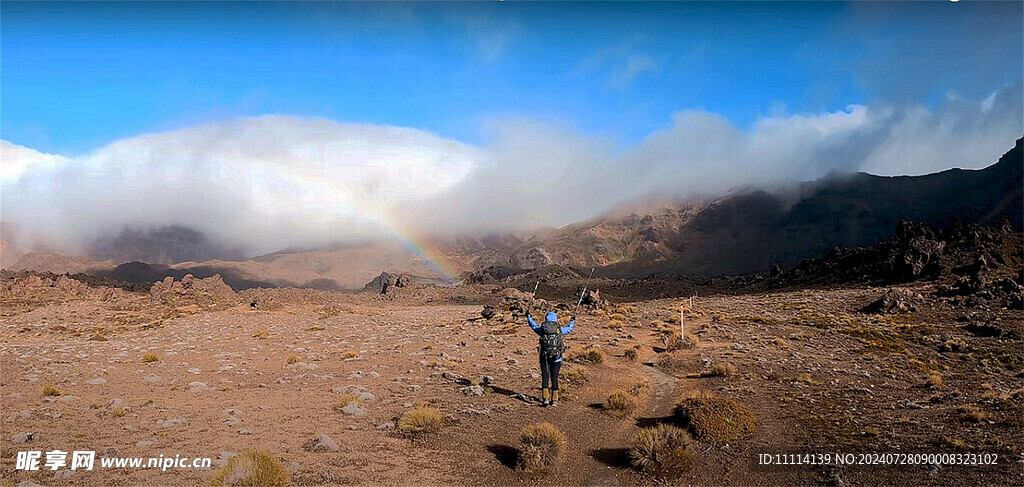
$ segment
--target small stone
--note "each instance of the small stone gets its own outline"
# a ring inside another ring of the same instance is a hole
[[[188,386],[190,392],[200,392],[207,391],[211,389],[208,385],[202,382],[191,382]]]
[[[155,374],[150,373],[145,376],[144,379],[147,382],[153,383],[161,381],[161,377]]]
[[[101,385],[107,383],[107,379],[103,378],[95,378],[88,381],[88,384],[93,385]]]
[[[136,443],[138,446],[147,447],[151,446],[155,443],[154,442],[153,440],[141,440]]]
[[[27,480],[25,480],[15,484],[15,487],[47,487],[40,484],[35,483]]]
[[[186,420],[183,418],[170,418],[160,422],[161,427],[168,428],[166,427],[171,427],[182,424],[185,424]]]
[[[347,415],[361,416],[366,414],[366,410],[359,405],[356,401],[353,401],[341,408],[341,412]]]
[[[462,388],[461,391],[464,394],[470,396],[482,396],[486,393],[482,386],[468,386]]]
[[[415,392],[420,390],[422,386],[418,385],[410,385],[407,387],[409,391]]]
[[[31,418],[32,414],[30,410],[22,410],[22,411],[10,414],[9,420],[12,422],[16,421],[20,419],[26,419]]]
[[[191,368],[187,369],[188,372],[194,374],[199,374],[202,372],[201,369],[193,367],[194,368]]]
[[[321,434],[308,442],[306,446],[307,450],[315,452],[333,452],[341,450],[338,445],[331,437],[326,434]]]
[[[350,379],[361,379],[363,375],[364,374],[360,371],[355,371],[348,375],[349,380]]]
[[[124,404],[123,400],[121,399],[116,398],[112,400],[108,406],[108,409],[114,409],[123,408]]]
[[[39,437],[38,433],[21,432],[14,435],[13,434],[12,441],[13,444],[22,444],[31,442],[37,440]]]
[[[388,422],[382,423],[376,426],[376,429],[381,430],[390,430],[395,428],[395,424],[392,420]]]
[[[239,429],[237,433],[240,435],[251,435],[254,433],[253,432],[247,429],[241,428],[243,429]]]

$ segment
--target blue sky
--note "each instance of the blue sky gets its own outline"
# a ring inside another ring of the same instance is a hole
[[[613,140],[617,147],[628,147],[672,125],[674,112],[699,108],[720,115],[742,129],[769,115],[832,112],[853,104],[942,105],[951,93],[977,101],[1022,78],[1022,6],[1021,2],[947,2],[885,3],[550,3],[365,4],[305,3],[1,3],[0,11],[0,137],[42,152],[78,156],[120,139],[236,117],[270,114],[323,117],[338,121],[412,127],[471,144],[486,142],[490,120],[513,117],[549,120]]]

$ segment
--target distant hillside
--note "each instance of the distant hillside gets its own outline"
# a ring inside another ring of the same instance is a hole
[[[833,176],[817,182],[803,184],[793,190],[774,193],[756,190],[724,197],[709,204],[694,203],[678,204],[651,213],[601,218],[563,228],[512,253],[508,264],[529,269],[552,264],[580,268],[600,266],[602,275],[613,277],[635,276],[655,272],[694,274],[736,274],[765,271],[775,263],[787,268],[809,257],[821,256],[835,246],[853,247],[871,245],[894,235],[898,220],[920,221],[941,229],[955,220],[972,223],[999,225],[1006,219],[1019,231],[1024,219],[1024,162],[1020,138],[1013,149],[1004,154],[996,164],[981,170],[949,170],[929,175],[910,177],[884,177],[862,174]]]

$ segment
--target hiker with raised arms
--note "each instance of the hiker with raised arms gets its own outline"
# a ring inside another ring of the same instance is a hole
[[[542,406],[556,406],[559,398],[559,390],[558,379],[565,349],[563,335],[570,333],[575,328],[575,315],[565,327],[559,326],[556,312],[547,312],[544,323],[538,324],[527,311],[526,316],[530,326],[539,336],[539,358],[542,380]],[[551,386],[549,390],[549,380]]]

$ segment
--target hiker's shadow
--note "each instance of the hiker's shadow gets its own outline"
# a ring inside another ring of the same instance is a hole
[[[645,428],[652,427],[656,426],[660,424],[674,424],[673,416],[666,416],[664,417],[640,417],[636,418],[636,425],[641,428]]]
[[[498,394],[530,404],[534,404],[539,402],[537,398],[533,396],[518,392],[489,383],[483,385],[492,392]],[[452,380],[457,384],[464,386],[469,386],[474,385],[471,381],[465,378],[456,378]]]
[[[609,467],[620,469],[625,469],[630,468],[629,451],[627,448],[602,448],[589,451],[589,456],[601,463]]]
[[[518,455],[519,454],[518,449],[507,445],[497,444],[487,445],[487,450],[492,453],[499,462],[510,469],[515,469],[517,465]]]

